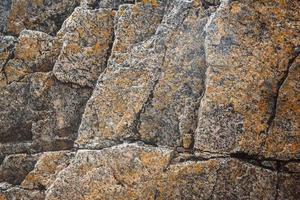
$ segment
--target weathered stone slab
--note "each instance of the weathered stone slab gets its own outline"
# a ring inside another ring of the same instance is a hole
[[[79,88],[72,85],[67,85],[60,82],[54,77],[52,73],[34,73],[28,76],[20,82],[11,83],[7,86],[0,89],[0,139],[0,154],[20,152],[31,152],[53,150],[58,149],[60,150],[72,148],[73,142],[77,135],[77,131],[81,118],[81,114],[84,110],[84,106],[90,95],[90,89],[86,88]]]
[[[187,199],[274,199],[276,191],[276,173],[256,166],[232,159],[214,159],[199,162],[189,161],[182,163],[170,164],[173,152],[168,149],[160,147],[142,146],[135,144],[124,144],[101,150],[80,150],[71,164],[59,174],[52,186],[46,193],[46,200],[67,199],[106,199],[178,199],[182,198]]]
[[[281,95],[281,86],[286,78],[291,63],[299,53],[297,49],[299,45],[299,25],[298,20],[300,3],[292,0],[289,4],[285,1],[224,1],[218,10],[210,19],[206,29],[207,35],[205,41],[206,60],[209,66],[207,73],[206,91],[201,103],[195,146],[198,150],[213,152],[243,152],[247,154],[260,155],[264,157],[271,157],[283,159],[298,158],[299,154],[295,148],[300,138],[296,136],[300,129],[292,125],[291,130],[282,132],[272,140],[271,137],[265,141],[270,132],[276,110],[281,108],[282,104]],[[297,105],[291,98],[290,109],[294,110]],[[274,118],[282,118],[283,113],[278,112],[279,116]],[[292,76],[298,76],[295,71]]]
[[[33,190],[33,189],[40,190],[44,190],[49,188],[56,178],[56,177],[60,171],[67,167],[70,163],[71,157],[72,159],[74,155],[75,154],[69,151],[58,151],[56,152],[44,152],[39,159],[36,164],[34,168],[25,178],[21,185],[22,187],[23,188]]]
[[[163,56],[162,52],[157,52],[150,46],[153,40],[144,42],[141,38],[142,33],[153,33],[154,28],[148,29],[143,27],[138,34],[131,33],[130,31],[126,32],[116,31],[116,42],[114,43],[112,55],[119,54],[110,58],[108,67],[104,73],[100,76],[96,87],[86,107],[79,131],[77,142],[81,148],[87,147],[94,148],[99,148],[112,145],[123,140],[128,140],[137,139],[139,136],[136,131],[137,127],[137,117],[142,110],[153,88],[159,74],[156,67],[161,65]],[[154,11],[152,7],[144,7],[142,3],[132,6],[125,6],[121,8],[117,15],[120,20],[115,27],[129,27],[125,30],[133,30],[143,25],[138,20],[144,17],[154,23],[158,26],[158,16],[162,17],[162,8],[155,11],[157,17],[152,17],[149,13],[149,9]],[[119,62],[117,59],[123,57],[122,45],[125,49],[131,49],[132,52],[125,62]],[[141,42],[133,48],[134,41]],[[123,44],[121,43],[122,39],[129,40]],[[126,25],[130,21],[130,26]],[[151,26],[155,26],[153,23]]]
[[[54,75],[60,80],[64,82],[77,84],[81,86],[86,86],[93,87],[100,74],[106,67],[107,60],[109,55],[113,37],[113,25],[114,11],[109,9],[87,10],[80,8],[76,8],[72,14],[65,22],[62,28],[58,34],[58,36],[62,42],[62,49],[53,69]]]
[[[55,35],[60,28],[64,21],[73,11],[75,7],[79,5],[79,0],[46,0],[48,1],[40,0],[12,0],[11,10],[10,11],[7,22],[7,31],[14,35],[18,35],[22,30],[27,29],[41,31],[47,33],[51,35]]]

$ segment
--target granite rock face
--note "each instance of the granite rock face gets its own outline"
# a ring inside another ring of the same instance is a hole
[[[172,150],[135,144],[124,144],[110,148],[101,150],[79,150],[73,161],[65,170],[60,173],[50,189],[46,193],[46,199],[52,200],[61,199],[108,199],[112,198],[117,199],[180,199],[184,196],[184,199],[231,199],[235,198],[240,199],[271,199],[276,189],[276,173],[265,169],[256,168],[252,165],[241,162],[234,159],[214,159],[196,162],[192,161],[174,164],[170,163],[173,154]],[[218,195],[219,192],[227,190],[227,193]],[[239,176],[238,181],[230,178]],[[71,182],[77,183],[79,185],[68,184]],[[78,185],[82,186],[78,191]],[[265,191],[261,194],[259,191]]]
[[[195,144],[196,148],[203,151],[220,152],[242,152],[253,155],[283,159],[299,159],[299,116],[295,110],[299,110],[299,95],[293,96],[288,101],[283,98],[287,92],[293,93],[297,86],[288,86],[291,79],[296,79],[297,72],[293,73],[291,67],[298,68],[299,42],[299,2],[293,1],[267,1],[263,3],[256,1],[236,1],[232,2],[224,2],[211,18],[206,27],[207,35],[205,41],[206,60],[208,67],[206,85],[206,91],[201,103]],[[288,103],[290,107],[281,112],[281,107]],[[284,115],[289,112],[292,118],[298,118],[296,120]],[[291,84],[298,84],[297,81]]]
[[[68,149],[72,147],[73,141],[77,135],[77,128],[80,122],[84,104],[90,96],[90,89],[86,88],[77,88],[76,86],[63,84],[56,79],[51,72],[46,73],[42,72],[36,72],[27,76],[19,82],[12,83],[0,89],[1,97],[1,135],[0,156],[12,153],[35,152],[50,150],[57,150]]]
[[[7,32],[17,36],[22,30],[27,29],[41,31],[53,35],[59,30],[61,26],[64,21],[73,11],[75,7],[79,5],[79,0],[12,0],[11,7],[7,21]]]
[[[72,14],[64,23],[62,28],[57,35],[62,41],[62,48],[53,70],[55,76],[61,81],[74,83],[79,85],[93,87],[99,75],[106,67],[106,62],[112,41],[113,33],[113,23],[114,11],[105,9],[93,10],[87,10],[79,8],[76,8]]]
[[[59,151],[55,152],[46,152],[42,154],[40,158],[31,172],[27,174],[26,178],[24,178],[22,183],[22,187],[30,190],[35,189],[37,190],[42,188],[43,189],[48,189],[54,181],[55,180],[57,175],[61,170],[65,168],[70,164],[70,160],[74,157],[74,153],[69,151]]]
[[[300,182],[300,31],[300,2],[295,0],[240,0],[236,1],[226,0],[73,0],[3,0],[0,4],[0,200],[39,200],[152,199],[247,200],[299,200]]]
[[[12,1],[10,0],[2,0],[0,3],[0,18],[1,16],[0,23],[0,35],[7,32],[7,23],[6,23],[9,13],[11,6]]]
[[[25,30],[21,32],[17,42],[15,45],[14,50],[12,54],[12,58],[8,60],[6,64],[3,68],[3,72],[6,76],[6,80],[7,84],[15,81],[19,81],[27,75],[34,72],[46,72],[51,71],[60,51],[60,45],[58,40],[51,36],[42,32]]]
[[[97,84],[92,96],[87,104],[81,125],[79,129],[79,135],[77,141],[80,147],[90,146],[95,148],[104,147],[124,139],[137,139],[139,136],[136,130],[137,128],[136,119],[143,108],[152,91],[159,73],[156,67],[161,65],[164,54],[161,52],[157,53],[151,46],[152,41],[143,42],[143,37],[147,37],[147,35],[154,34],[158,23],[162,20],[163,8],[159,8],[155,9],[149,6],[144,7],[143,3],[135,5],[125,5],[121,7],[116,16],[117,19],[120,19],[116,25],[115,37],[116,39],[113,47],[111,59],[108,62],[108,66],[104,74],[100,76]],[[144,21],[147,28],[138,28],[143,26]],[[142,21],[140,19],[144,17]]]

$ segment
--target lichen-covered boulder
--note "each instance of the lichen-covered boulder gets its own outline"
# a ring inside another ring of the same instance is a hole
[[[297,200],[299,197],[300,193],[299,191],[300,177],[299,173],[292,174],[288,173],[279,173],[278,176],[278,192],[277,199],[282,200]]]
[[[159,77],[146,105],[140,116],[140,123],[138,131],[143,139],[161,145],[176,146],[180,146],[183,136],[189,134],[194,134],[196,128],[199,99],[202,95],[204,88],[206,65],[204,47],[204,29],[208,17],[200,3],[196,1],[190,3],[182,1],[172,6],[168,14],[164,16],[162,23],[157,32],[157,48],[163,48],[162,52],[164,55],[161,65],[158,67],[160,71]]]
[[[46,193],[46,200],[67,199],[86,199],[84,200],[100,199],[196,199],[274,199],[276,192],[276,173],[253,165],[232,159],[213,159],[199,162],[189,161],[182,163],[170,163],[174,151],[165,148],[145,146],[140,144],[123,144],[111,148],[100,150],[80,150],[71,164],[60,173],[51,187]]]
[[[191,130],[196,129],[196,104],[204,89],[205,72],[204,37],[203,31],[207,20],[206,14],[200,3],[179,1],[168,8],[164,3],[154,9],[154,15],[148,13],[154,8],[148,5],[138,4],[132,6],[121,6],[117,14],[116,37],[106,72],[100,76],[95,90],[87,105],[79,131],[77,142],[79,146],[100,147],[107,146],[125,140],[133,140],[140,139],[152,143],[173,146],[178,146],[181,142],[181,135],[191,131],[177,127],[187,124],[194,124]],[[191,117],[183,116],[184,110],[191,110]],[[142,17],[153,22],[151,26],[143,22]],[[156,34],[154,30],[154,24],[163,21],[157,28]],[[169,11],[162,18],[162,8]],[[194,55],[197,59],[191,59],[190,55]],[[186,31],[184,27],[190,27]],[[142,12],[145,8],[146,12]]]
[[[55,35],[60,28],[65,19],[72,13],[75,7],[79,5],[79,0],[12,0],[11,8],[9,14],[7,21],[7,32],[17,36],[22,30],[27,29],[41,31],[47,33],[51,35]]]
[[[3,0],[0,4],[0,200],[72,200],[157,199],[238,200],[298,200],[300,195],[300,133],[299,129],[300,117],[300,42],[300,2],[296,0],[221,0],[16,0]]]
[[[74,157],[74,153],[69,151],[58,151],[56,152],[47,152],[43,153],[37,162],[33,170],[29,173],[27,175],[24,179],[21,185],[23,188],[32,190],[33,189],[39,190],[44,189],[48,189],[55,180],[59,172],[65,168],[70,164],[70,160]]]
[[[5,182],[16,185],[21,183],[25,178],[29,172],[33,170],[34,166],[37,161],[39,157],[39,155],[38,154],[34,155],[20,154],[16,154],[14,155],[10,155],[6,157],[5,158],[0,166],[0,182]]]
[[[281,85],[279,89],[278,95],[276,103],[276,110],[274,110],[274,115],[272,119],[273,120],[269,128],[269,132],[265,140],[265,144],[261,153],[262,155],[266,155],[268,157],[286,159],[300,159],[300,103],[299,105],[300,98],[300,89],[299,85],[300,75],[300,56],[298,56],[290,62],[288,72],[286,72],[286,76]]]
[[[58,34],[58,36],[62,41],[62,48],[53,70],[55,76],[60,80],[64,82],[77,84],[83,86],[93,87],[100,74],[106,67],[107,60],[110,52],[110,46],[112,45],[113,31],[113,25],[114,11],[109,9],[89,10],[77,8],[65,22],[62,28]]]
[[[109,61],[108,66],[104,73],[100,76],[97,84],[92,96],[87,104],[79,131],[79,135],[76,142],[81,147],[87,147],[96,148],[108,146],[122,140],[138,138],[138,134],[135,129],[137,125],[137,117],[142,110],[154,86],[156,80],[159,75],[158,70],[154,68],[161,65],[163,56],[162,52],[157,52],[150,46],[153,41],[144,42],[142,37],[151,33],[154,34],[155,29],[139,28],[143,26],[139,20],[144,16],[152,27],[157,26],[159,22],[158,18],[162,18],[162,11],[164,4],[160,5],[163,7],[155,10],[151,7],[146,7],[142,4],[121,6],[116,18],[121,20],[117,22],[116,29],[116,39],[113,47],[112,56]],[[132,52],[126,61],[119,60],[125,57],[126,49],[131,49]],[[119,28],[126,27],[125,32],[117,29]],[[155,17],[150,14],[153,9]],[[132,45],[136,42],[136,48]],[[127,42],[120,43],[123,40]],[[146,27],[151,26],[146,24]],[[140,31],[133,31],[137,29]],[[138,59],[143,58],[143,60]]]
[[[61,45],[57,39],[43,32],[25,30],[20,33],[20,35],[14,49],[13,56],[7,62],[3,70],[6,76],[6,80],[8,84],[14,81],[19,81],[27,75],[31,73],[38,72],[46,72],[51,71],[57,58],[59,54]]]
[[[16,199],[29,200],[33,200],[31,199],[38,200],[43,200],[45,199],[45,195],[43,191],[37,190],[27,190],[16,186],[14,187],[12,186],[7,189],[3,190],[0,189],[0,200],[12,200]]]
[[[79,88],[75,86],[63,84],[56,79],[52,73],[39,72],[28,75],[22,81],[18,82],[12,83],[0,89],[0,118],[0,155],[5,155],[9,153],[45,151],[48,150],[61,150],[71,148],[73,144],[81,118],[81,113],[83,112],[85,103],[89,98],[91,91],[87,88]]]
[[[207,73],[205,94],[202,100],[200,108],[198,126],[196,133],[195,147],[202,151],[234,153],[232,152],[243,152],[247,154],[284,159],[299,158],[299,128],[294,120],[288,120],[290,130],[282,131],[284,127],[279,128],[276,124],[286,124],[279,110],[286,103],[281,100],[283,95],[288,91],[286,77],[293,76],[297,77],[297,71],[291,70],[291,66],[299,53],[299,23],[298,23],[300,3],[296,1],[264,1],[224,1],[216,12],[210,19],[206,27],[205,50],[208,67]],[[296,110],[300,108],[295,99],[299,99],[299,97],[292,98],[287,109]],[[292,115],[297,118],[297,114]]]

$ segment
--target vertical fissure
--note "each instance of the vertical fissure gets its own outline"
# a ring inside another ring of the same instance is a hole
[[[272,108],[272,112],[270,117],[267,123],[268,126],[266,130],[266,134],[268,134],[271,127],[275,118],[277,113],[278,101],[279,95],[282,88],[288,77],[290,70],[291,66],[292,66],[296,59],[300,54],[300,46],[298,50],[296,49],[294,54],[290,60],[289,61],[285,72],[284,73],[283,77],[281,78],[277,84],[276,92],[274,98],[274,104]]]

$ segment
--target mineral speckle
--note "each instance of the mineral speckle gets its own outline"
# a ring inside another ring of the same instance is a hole
[[[39,0],[1,0],[0,5],[0,200],[90,200],[133,199],[176,200],[180,199],[215,200],[298,200],[300,195],[300,104],[300,2],[296,0],[240,0],[236,1],[220,0]]]

